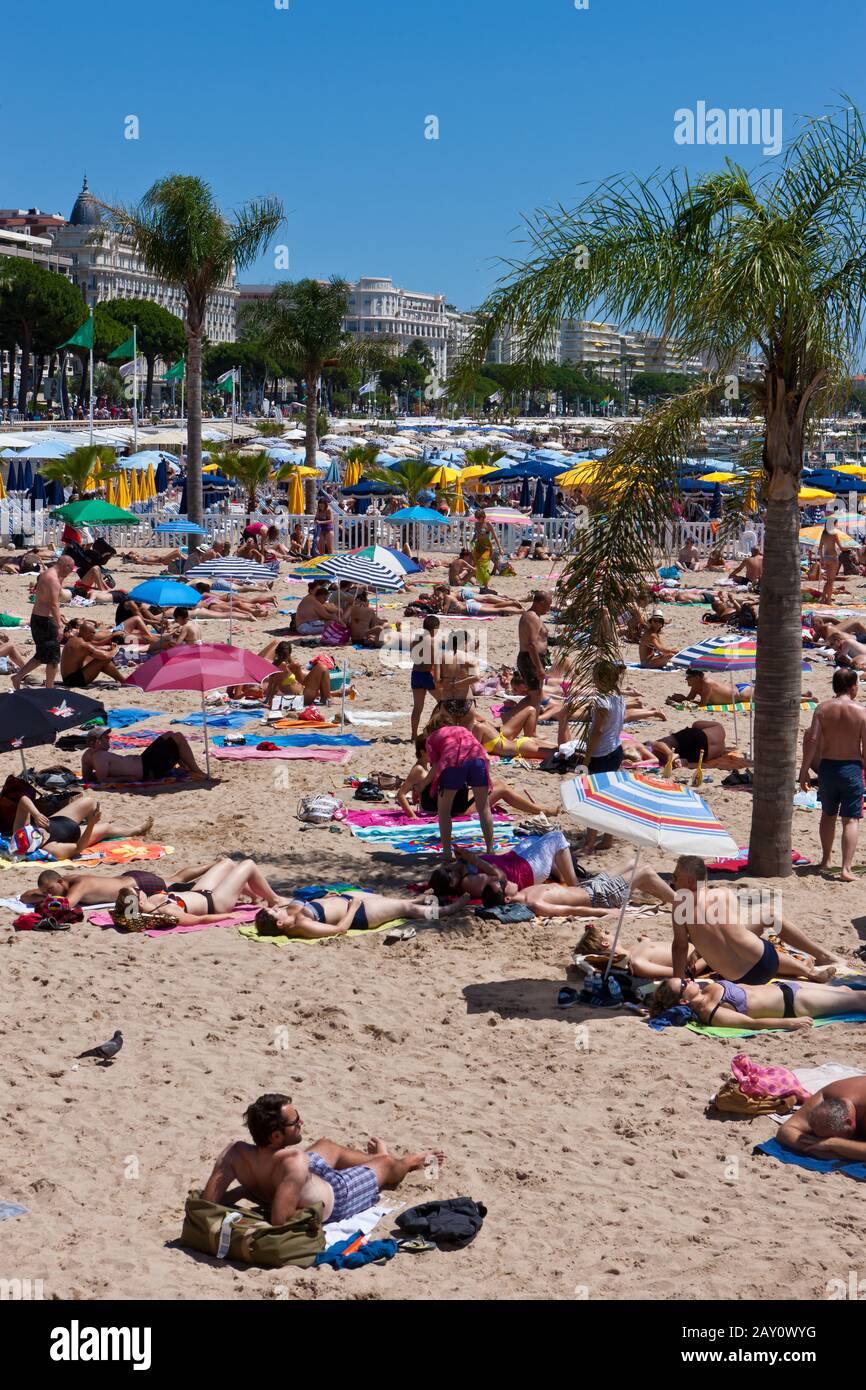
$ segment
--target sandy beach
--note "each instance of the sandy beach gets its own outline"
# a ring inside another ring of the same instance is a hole
[[[82,924],[61,935],[16,933],[1,912],[3,975],[0,1200],[25,1205],[29,1213],[0,1224],[0,1275],[44,1280],[45,1298],[206,1299],[824,1299],[828,1283],[862,1267],[863,1189],[843,1175],[822,1176],[751,1152],[777,1129],[773,1119],[709,1119],[704,1110],[738,1050],[765,1064],[866,1066],[866,1027],[846,1024],[788,1035],[764,1034],[735,1044],[674,1028],[658,1034],[630,1013],[555,1008],[580,923],[499,925],[467,915],[389,947],[380,935],[313,943],[253,943],[231,926],[157,939]],[[243,1135],[241,1114],[257,1094],[286,1091],[301,1112],[306,1143],[324,1135],[360,1147],[374,1134],[398,1150],[442,1146],[447,1160],[434,1180],[419,1171],[384,1200],[395,1209],[434,1197],[469,1195],[489,1208],[483,1229],[470,1248],[346,1272],[225,1266],[178,1246],[185,1193],[203,1183],[221,1146]],[[434,859],[367,847],[345,827],[301,829],[295,813],[300,795],[329,789],[352,803],[344,778],[373,771],[406,772],[411,764],[408,672],[395,672],[374,652],[348,651],[359,698],[348,708],[407,711],[390,732],[354,752],[345,767],[304,761],[215,763],[217,781],[158,794],[106,790],[100,802],[120,824],[155,814],[154,839],[174,847],[169,866],[222,854],[253,856],[280,891],[316,881],[398,891],[422,880]],[[852,954],[866,936],[866,877],[844,886],[805,868],[779,882],[785,913],[829,949]],[[740,845],[748,843],[751,793],[721,787],[723,772],[711,772],[702,794]],[[150,704],[160,714],[137,728],[162,728],[199,707],[192,692],[147,696],[111,688],[105,705]],[[681,647],[706,635],[699,607],[668,606],[664,642]],[[498,775],[545,804],[558,801],[557,777],[503,764]],[[495,666],[517,653],[515,617],[477,625]],[[493,581],[497,592],[521,598],[550,579],[551,565],[520,563],[517,579]],[[627,679],[655,705],[685,684],[677,675],[630,671]],[[670,915],[627,916],[624,938],[670,939]],[[796,811],[794,848],[818,861],[818,812]],[[122,1028],[125,1050],[109,1068],[75,1055]],[[236,625],[235,641],[256,651],[288,618]],[[27,580],[5,577],[2,607],[27,617]],[[0,871],[3,895],[35,884],[37,864]],[[40,747],[27,755],[35,769],[60,761],[78,769],[78,756]],[[831,667],[817,663],[803,683],[822,697],[830,693]],[[612,871],[629,861],[622,844],[584,862]],[[205,640],[226,640],[228,623],[208,622]],[[121,565],[116,580],[128,588],[145,574]],[[848,581],[847,597],[863,603],[864,581]],[[302,585],[281,582],[277,591],[300,597]],[[11,753],[3,758],[3,776],[21,766]],[[654,868],[669,873],[673,861],[648,857]],[[692,718],[670,710],[676,728]]]

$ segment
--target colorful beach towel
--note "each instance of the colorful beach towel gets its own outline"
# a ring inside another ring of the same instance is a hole
[[[690,701],[674,702],[672,707],[682,711],[717,712],[726,713],[748,713],[752,710],[753,706],[751,701],[734,704],[709,704],[702,706]],[[817,708],[817,701],[811,700],[802,700],[799,708],[804,711],[811,711]]]
[[[779,1029],[745,1029],[703,1025],[695,1022],[690,1022],[685,1026],[692,1031],[703,1035],[728,1039],[754,1036],[758,1034],[767,1032],[780,1033]],[[866,1000],[864,1000],[864,1013],[842,1013],[814,1019],[813,1024],[815,1028],[842,1022],[861,1024],[866,1023]]]
[[[719,858],[707,861],[706,866],[707,870],[717,872],[724,872],[741,873],[746,871],[748,862],[749,852],[748,847],[740,847],[736,857]],[[795,865],[808,865],[813,861],[796,851],[791,851],[791,862]]]
[[[153,779],[138,781],[127,780],[114,782],[84,782],[80,785],[86,788],[92,788],[101,792],[106,791],[120,791],[151,790],[162,787],[188,783],[192,786],[202,783],[206,778],[206,774],[198,776],[186,771],[179,771],[158,779]]]
[[[311,731],[280,735],[269,733],[265,735],[245,735],[245,748],[255,748],[258,743],[265,741],[275,744],[279,749],[290,748],[302,749],[311,748],[363,747],[370,746],[370,740],[365,740],[354,734],[332,734]],[[216,736],[213,741],[216,746],[221,748],[226,746],[225,736]],[[233,743],[230,747],[241,747]]]
[[[861,1181],[866,1180],[866,1162],[849,1162],[838,1158],[822,1159],[796,1152],[781,1144],[778,1139],[773,1138],[755,1146],[753,1152],[767,1155],[782,1163],[796,1166],[820,1173],[832,1173],[837,1172]]]

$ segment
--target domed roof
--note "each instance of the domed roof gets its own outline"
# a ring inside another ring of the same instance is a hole
[[[69,220],[71,225],[84,226],[98,225],[102,220],[101,211],[97,200],[94,195],[90,192],[86,175],[85,175],[82,188],[73,207]]]

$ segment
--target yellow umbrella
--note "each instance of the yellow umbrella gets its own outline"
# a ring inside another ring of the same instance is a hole
[[[5,487],[3,483],[2,476],[0,476],[0,500],[6,499],[7,495]]]
[[[284,475],[285,479],[290,479],[296,476],[301,479],[322,476],[320,470],[316,468],[311,468],[304,465],[296,465],[289,473]],[[274,471],[281,472],[285,465],[277,467]]]
[[[429,481],[428,486],[433,486],[440,487],[447,483],[453,482],[461,476],[460,471],[446,466],[440,466],[435,471]]]
[[[152,462],[148,464],[146,476],[146,485],[147,497],[152,499],[156,497],[157,493],[154,468]]]
[[[744,503],[745,510],[750,513],[754,513],[757,509],[756,495],[754,482],[750,480]]]
[[[463,482],[474,479],[480,478],[492,472],[498,471],[496,467],[476,465],[465,468],[460,473],[460,477]]]
[[[866,467],[859,465],[836,465],[833,471],[856,476],[866,476]]]
[[[107,481],[106,491],[106,495],[105,499],[107,503],[113,506],[117,505],[116,500],[116,484],[114,475],[110,475]]]
[[[129,508],[131,501],[130,491],[127,476],[125,471],[121,470],[118,477],[117,496],[116,505],[120,508],[124,510]]]
[[[600,462],[594,461],[588,461],[577,465],[556,478],[556,485],[560,488],[569,488],[588,485],[598,478],[602,466]]]
[[[289,479],[288,500],[288,510],[291,515],[303,515],[305,510],[304,489],[299,470],[295,470]]]
[[[823,500],[832,500],[835,494],[818,488],[805,486],[800,488],[798,495],[798,502],[802,504]]]
[[[361,477],[361,464],[359,459],[353,459],[347,464],[344,482],[344,486],[353,486],[359,482]]]
[[[455,515],[463,515],[466,511],[466,506],[463,494],[462,485],[462,479],[459,475],[456,480],[453,507],[453,511]]]
[[[727,483],[737,481],[741,475],[736,473],[721,471],[715,471],[699,477],[698,481],[712,483]]]

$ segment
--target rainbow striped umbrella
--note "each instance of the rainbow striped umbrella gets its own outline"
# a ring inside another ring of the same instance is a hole
[[[671,659],[671,664],[677,667],[716,671],[754,670],[756,663],[756,637],[723,634],[710,637],[680,652]]]
[[[716,819],[705,801],[691,789],[681,784],[635,774],[616,772],[579,777],[560,785],[564,808],[577,820],[598,831],[611,834],[635,845],[636,853],[630,876],[628,894],[621,908],[605,973],[606,980],[611,968],[642,847],[661,849],[672,854],[693,854],[705,859],[732,855],[735,842]]]
[[[694,854],[706,859],[738,852],[733,839],[717,820],[707,804],[694,790],[681,784],[636,774],[617,772],[579,777],[561,784],[561,794],[564,807],[576,820],[602,833],[608,833],[637,846],[663,850],[672,854]]]

